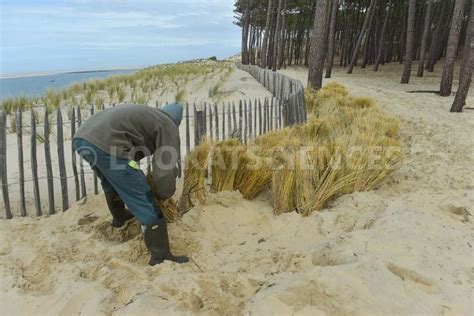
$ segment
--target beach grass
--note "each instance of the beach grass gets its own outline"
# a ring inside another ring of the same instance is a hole
[[[159,65],[145,68],[132,74],[126,75],[117,75],[102,79],[95,79],[80,83],[72,84],[69,88],[60,90],[49,90],[39,98],[31,98],[26,96],[5,98],[0,104],[0,108],[11,116],[18,108],[22,111],[30,110],[34,106],[46,106],[50,109],[56,109],[61,106],[77,106],[84,107],[94,105],[98,108],[106,104],[116,103],[120,104],[129,101],[140,104],[147,104],[150,100],[152,95],[157,93],[161,95],[169,91],[168,83],[175,83],[177,87],[175,97],[177,101],[184,101],[186,95],[184,86],[200,76],[205,77],[203,84],[209,75],[223,73],[229,75],[233,69],[228,62],[217,62],[208,60]]]
[[[271,189],[274,211],[277,214],[294,211],[306,216],[327,206],[329,202],[342,195],[356,192],[372,190],[384,179],[398,168],[403,159],[402,147],[398,135],[400,121],[382,111],[373,100],[367,97],[350,96],[347,90],[340,84],[332,83],[317,92],[313,90],[306,90],[306,101],[310,115],[307,123],[286,128],[259,136],[247,145],[242,144],[236,139],[215,143],[210,149],[209,144],[198,147],[190,153],[192,157],[204,152],[209,159],[211,174],[210,190],[214,192],[239,190],[246,199],[253,199],[265,188]],[[184,187],[191,187],[193,183],[200,183],[200,191],[199,202],[205,202],[205,190],[203,190],[207,167],[203,165],[200,173],[195,167],[185,169]]]

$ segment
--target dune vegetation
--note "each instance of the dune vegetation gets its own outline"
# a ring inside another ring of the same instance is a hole
[[[398,137],[399,121],[383,112],[371,98],[350,96],[345,88],[337,83],[331,83],[319,91],[307,90],[306,95],[308,109],[311,115],[307,123],[259,136],[246,146],[236,139],[215,143],[207,142],[193,150],[186,161],[183,196],[193,199],[205,204],[205,177],[209,175],[210,190],[214,192],[238,190],[246,199],[253,199],[263,190],[269,188],[272,194],[274,211],[278,214],[295,210],[303,215],[308,215],[312,212],[323,208],[332,200],[342,195],[354,192],[371,190],[397,168],[403,158],[400,141]]]
[[[195,91],[200,89],[211,79],[218,75],[218,82],[209,93],[209,97],[215,97],[219,94],[223,81],[232,73],[233,67],[229,62],[207,61],[186,62],[175,64],[168,64],[149,67],[128,75],[117,75],[102,79],[91,80],[81,83],[76,83],[64,90],[49,90],[42,96],[38,98],[31,98],[23,96],[6,98],[1,102],[0,109],[11,115],[17,110],[26,111],[36,107],[45,107],[49,113],[60,107],[77,107],[86,108],[92,105],[98,110],[103,109],[105,105],[118,104],[129,102],[140,104],[148,104],[154,96],[158,95],[162,96],[166,93],[173,93],[177,101],[186,101],[186,85],[195,80]]]

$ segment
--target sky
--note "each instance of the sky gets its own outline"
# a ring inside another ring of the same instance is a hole
[[[233,24],[233,0],[45,0],[0,0],[0,74],[87,70],[125,68],[137,68],[157,64],[214,56],[225,58],[238,52],[240,48],[240,32],[238,27]]]

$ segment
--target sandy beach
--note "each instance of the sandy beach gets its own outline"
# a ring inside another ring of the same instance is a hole
[[[185,101],[192,105],[196,104],[198,108],[203,106],[206,101],[209,105],[215,103],[221,111],[224,102],[238,102],[243,99],[250,100],[269,97],[273,95],[261,85],[249,74],[232,66],[232,73],[221,82],[222,73],[217,72],[205,80],[203,76],[198,76],[188,81],[183,88],[186,92]],[[20,215],[19,174],[17,137],[16,133],[9,133],[7,137],[7,173],[10,185],[9,192],[13,213],[15,217]],[[30,112],[23,112],[23,144],[25,177],[27,181],[25,185],[26,203],[29,207],[28,214],[35,214],[34,206],[34,199],[31,169]],[[43,212],[45,215],[48,211],[47,201],[48,197],[46,174],[46,165],[44,149],[44,143],[37,141],[37,153],[38,173]],[[73,177],[72,162],[70,110],[63,105],[62,112],[64,123],[64,139],[66,170],[68,177]],[[153,106],[174,102],[177,91],[174,82],[168,84],[151,95],[148,105]],[[51,157],[53,166],[58,166],[57,143],[56,137],[55,114],[53,114],[51,137]],[[55,205],[56,211],[61,211],[61,190],[58,170],[53,170],[55,194]],[[93,178],[92,171],[87,164],[84,165],[85,173],[87,194],[94,194]],[[183,123],[180,130],[183,158],[186,151],[186,131]],[[74,179],[68,178],[68,188],[70,201],[75,200],[75,194]],[[208,91],[220,83],[219,93],[211,98]],[[194,122],[191,117],[190,121],[191,137],[191,144],[194,144]],[[81,109],[83,121],[90,116],[90,108]],[[42,121],[37,124],[37,133],[44,136],[44,126]],[[42,118],[44,109],[40,106],[36,110],[38,115]],[[142,169],[146,170],[146,160],[143,160]],[[0,218],[4,217],[4,212],[0,212]],[[6,125],[10,126],[12,122],[8,121]],[[3,199],[0,203],[3,211]],[[101,91],[105,98],[107,93]]]
[[[348,194],[333,202],[325,209],[303,218],[295,212],[274,216],[269,192],[264,192],[252,201],[247,201],[237,192],[210,193],[207,205],[192,208],[180,221],[169,225],[173,252],[190,255],[191,262],[181,265],[169,261],[154,267],[147,266],[148,256],[136,220],[119,230],[109,227],[110,218],[103,196],[90,196],[63,213],[39,219],[31,217],[0,221],[0,289],[1,315],[344,315],[473,315],[474,284],[474,137],[470,134],[474,127],[474,111],[468,109],[458,114],[448,113],[454,97],[443,98],[431,93],[407,93],[412,90],[435,90],[439,88],[439,71],[422,79],[414,78],[409,85],[398,85],[402,65],[385,65],[379,73],[358,69],[348,76],[343,69],[336,68],[332,81],[343,83],[352,95],[370,96],[385,110],[401,119],[400,134],[406,157],[402,167],[383,181],[374,191]],[[222,87],[232,92],[225,100],[270,96],[268,92],[247,74],[236,69]],[[307,69],[289,68],[280,72],[306,82]],[[473,93],[468,98],[467,107],[474,107]],[[196,93],[195,100],[204,100]]]

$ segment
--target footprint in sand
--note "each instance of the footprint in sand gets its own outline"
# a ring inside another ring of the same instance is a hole
[[[473,215],[469,212],[467,207],[463,206],[457,206],[450,204],[440,207],[441,210],[447,213],[453,218],[459,220],[463,223],[469,223],[470,221],[470,216],[472,216]]]
[[[413,285],[426,293],[431,294],[438,292],[438,289],[434,283],[428,278],[410,269],[399,266],[390,262],[385,264],[389,271],[398,277],[404,282],[409,282]]]
[[[52,263],[47,256],[37,258],[27,265],[23,265],[23,263],[19,262],[20,269],[21,273],[17,280],[16,286],[26,292],[30,292],[43,295],[48,294],[53,292],[54,288],[54,282],[51,277],[51,273],[50,268]]]

